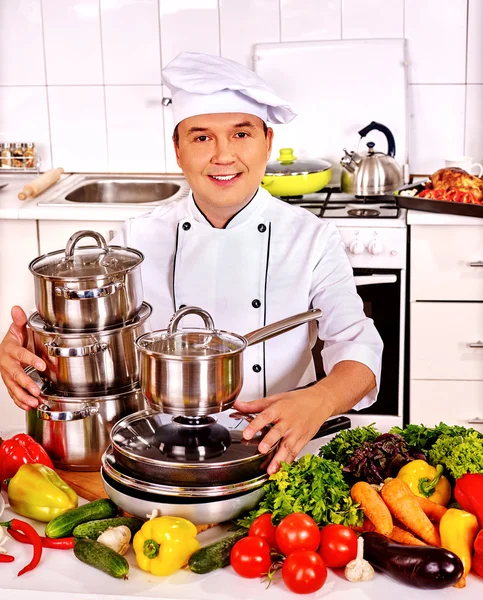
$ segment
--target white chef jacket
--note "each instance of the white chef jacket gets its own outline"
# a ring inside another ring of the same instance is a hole
[[[146,256],[141,266],[145,300],[153,306],[150,329],[166,329],[173,312],[184,305],[198,306],[210,312],[216,328],[244,335],[265,325],[312,308],[319,308],[324,312],[318,322],[318,337],[324,341],[322,356],[325,373],[329,374],[336,363],[346,360],[358,361],[368,366],[376,376],[377,387],[356,405],[356,409],[365,408],[375,402],[379,385],[383,343],[372,320],[364,315],[362,301],[357,293],[350,264],[342,245],[340,235],[332,222],[321,219],[304,209],[278,200],[261,187],[250,203],[235,215],[223,229],[214,228],[198,208],[191,193],[183,199],[164,202],[152,212],[129,220],[111,243],[139,249]],[[315,340],[309,325],[303,325],[268,341],[247,347],[244,353],[244,383],[239,398],[247,401],[290,390],[316,381],[311,349]],[[179,326],[203,326],[199,316],[187,315]]]

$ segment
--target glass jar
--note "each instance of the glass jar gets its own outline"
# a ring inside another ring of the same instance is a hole
[[[32,143],[27,143],[29,144],[25,144],[24,153],[23,151],[24,159],[24,164],[25,168],[29,168],[31,169],[35,168],[35,145]]]
[[[23,155],[22,144],[20,143],[15,143],[15,145],[12,153],[13,161],[12,159],[12,164],[14,168],[21,168],[24,166]]]
[[[2,168],[12,168],[12,156],[11,143],[6,142],[1,145],[0,156],[0,164]]]

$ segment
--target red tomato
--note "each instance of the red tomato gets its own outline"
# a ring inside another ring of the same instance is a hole
[[[278,551],[275,535],[276,529],[272,522],[272,513],[265,513],[255,519],[250,526],[248,533],[249,536],[262,537],[260,538],[265,539],[271,548]]]
[[[285,560],[282,567],[282,574],[283,580],[288,589],[294,593],[307,594],[312,593],[320,589],[325,583],[327,576],[327,568],[320,556],[315,552],[311,550],[296,550],[289,555]]]
[[[247,578],[254,578],[259,577],[267,573],[272,563],[269,544],[263,539],[259,537],[249,536],[242,539],[235,543],[231,551],[230,558],[230,564],[238,575]]]
[[[276,529],[276,542],[281,552],[287,556],[292,552],[299,549],[316,551],[320,543],[320,532],[316,523],[310,516],[303,513],[294,513],[285,517],[279,524]]]
[[[319,550],[319,554],[327,566],[333,568],[344,567],[352,560],[356,558],[357,552],[357,536],[355,532],[349,528],[343,525],[332,524],[325,527],[321,530],[321,541]]]

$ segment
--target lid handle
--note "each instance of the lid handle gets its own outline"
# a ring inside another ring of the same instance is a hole
[[[109,250],[105,239],[100,233],[94,231],[88,230],[83,230],[75,233],[70,237],[66,245],[65,252],[65,256],[67,260],[71,259],[73,258],[74,250],[78,242],[85,237],[89,237],[94,238],[99,248],[103,249],[106,253]]]
[[[295,161],[297,157],[294,156],[292,148],[282,148],[281,147],[279,156],[277,159],[282,165],[287,164],[291,164]]]
[[[167,330],[168,337],[173,336],[178,330],[178,324],[182,318],[189,314],[195,314],[201,317],[205,325],[206,329],[212,331],[215,329],[213,320],[210,314],[206,311],[198,307],[192,306],[186,306],[176,311],[170,320]]]
[[[374,130],[377,130],[383,133],[387,139],[388,147],[387,155],[394,157],[396,149],[394,137],[392,133],[389,128],[384,125],[374,121],[371,122],[371,123],[362,129],[358,132],[361,137],[365,137],[368,133]]]

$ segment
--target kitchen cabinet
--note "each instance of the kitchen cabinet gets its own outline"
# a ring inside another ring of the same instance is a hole
[[[410,230],[410,339],[409,366],[410,422],[433,426],[441,421],[451,424],[471,426],[483,432],[483,224],[453,225],[411,225]]]
[[[108,243],[121,228],[123,221],[82,221],[68,220],[64,221],[60,220],[39,220],[38,225],[39,245],[40,255],[65,248],[67,242],[71,235],[76,232],[82,230],[91,230],[101,233]],[[94,245],[95,241],[91,238],[86,238],[80,241],[80,245]]]
[[[20,305],[28,315],[35,310],[34,288],[33,277],[28,269],[29,262],[38,255],[37,221],[33,220],[0,219],[0,280],[1,284],[0,295],[0,340],[3,338],[11,323],[11,308],[15,305]],[[3,383],[0,379],[0,435],[3,428],[9,426],[24,426],[24,413],[16,407],[8,394]]]

